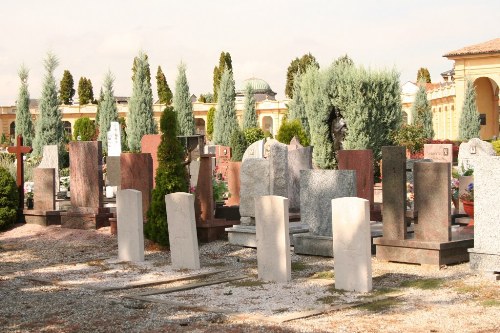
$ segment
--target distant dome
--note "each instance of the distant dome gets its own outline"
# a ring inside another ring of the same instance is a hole
[[[237,87],[236,92],[236,96],[241,98],[244,95],[246,86],[249,84],[251,85],[254,92],[254,96],[258,102],[259,101],[266,99],[274,100],[276,93],[272,90],[270,86],[265,80],[258,78],[253,77],[245,80],[240,83]]]

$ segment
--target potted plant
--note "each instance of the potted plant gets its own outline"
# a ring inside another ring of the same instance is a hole
[[[465,192],[460,195],[460,200],[462,201],[464,208],[465,213],[470,217],[472,218],[472,221],[468,224],[473,226],[474,222],[473,218],[474,216],[474,183],[470,183],[467,187],[465,191]]]

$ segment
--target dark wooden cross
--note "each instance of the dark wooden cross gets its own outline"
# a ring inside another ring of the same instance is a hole
[[[17,146],[8,147],[8,153],[16,153],[17,174],[16,183],[18,188],[19,196],[19,209],[22,213],[24,206],[24,166],[23,155],[32,151],[32,148],[27,146],[23,146],[23,139],[21,133],[17,137]]]

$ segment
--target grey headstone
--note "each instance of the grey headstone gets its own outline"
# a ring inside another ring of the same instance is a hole
[[[300,170],[300,201],[301,221],[309,225],[309,230],[312,235],[321,236],[332,237],[332,217],[331,200],[343,197],[356,197],[356,178],[355,171],[351,170]]]
[[[296,149],[292,147],[288,146],[288,168],[289,172],[288,189],[289,207],[291,212],[296,212],[300,210],[300,171],[305,170],[312,169],[312,147],[300,147]]]
[[[271,194],[270,193],[269,182],[269,161],[261,158],[250,158],[242,162],[240,174],[240,206],[239,208],[241,217],[255,217],[255,204],[254,199],[257,197]]]
[[[492,144],[488,142],[481,140],[477,138],[473,138],[466,142],[461,143],[459,148],[458,161],[458,169],[460,170],[475,169],[475,160],[480,156],[495,156],[496,154]]]
[[[107,156],[106,159],[106,177],[107,185],[112,186],[121,186],[121,175],[120,160],[120,156]]]
[[[60,179],[59,178],[59,153],[57,145],[47,145],[43,147],[42,160],[38,167],[43,168],[54,168],[55,172],[55,193],[59,192]]]
[[[288,196],[288,180],[289,176],[288,165],[288,149],[287,145],[277,142],[275,142],[270,145],[269,165],[269,174],[270,188],[269,190],[271,195],[286,197]]]
[[[406,181],[411,184],[415,183],[414,182],[414,164],[417,162],[432,162],[432,160],[430,159],[407,159],[406,162]]]
[[[253,158],[263,158],[264,156],[264,140],[260,140],[251,144],[246,150],[242,158],[242,161],[245,161],[246,159]]]

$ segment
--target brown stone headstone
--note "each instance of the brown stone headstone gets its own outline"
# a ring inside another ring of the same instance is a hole
[[[161,135],[157,134],[149,134],[143,136],[141,140],[141,153],[151,153],[152,163],[153,186],[153,189],[155,186],[155,177],[158,166],[157,151],[159,146],[161,142]]]
[[[406,151],[405,147],[395,146],[383,146],[382,151],[383,168],[382,172],[383,176],[382,182],[383,202],[383,207],[382,211],[383,217],[383,237],[387,239],[397,239],[402,240],[407,237],[407,226],[405,221],[406,199]]]
[[[74,141],[69,143],[70,172],[71,186],[71,203],[72,207],[85,208],[89,208],[93,211],[103,207],[103,186],[102,163],[102,146],[100,141]]]
[[[373,210],[374,198],[374,185],[373,162],[373,154],[372,150],[340,150],[338,153],[338,170],[356,170],[357,188],[357,196],[367,200],[370,202],[370,206]]]
[[[153,163],[151,154],[147,153],[122,153],[120,157],[121,173],[121,189],[134,189],[142,192],[142,200],[144,221],[146,221],[146,214],[150,205],[153,186]]]
[[[35,187],[34,196],[34,207],[38,210],[46,211],[50,211],[55,210],[55,168],[35,168],[33,172],[34,182]]]
[[[216,152],[215,156],[216,160],[216,165],[217,173],[218,173],[222,174],[223,180],[227,180],[229,164],[231,156],[231,148],[227,146],[223,146],[217,145],[216,148]]]
[[[450,182],[451,172],[451,168],[448,163],[432,162],[420,162],[415,163],[414,176],[414,185],[415,203],[418,208],[418,223],[415,224],[415,239],[422,241],[435,241],[446,242],[451,240],[451,221],[450,217],[451,209],[450,204],[451,186]]]
[[[231,195],[226,202],[226,206],[236,206],[240,204],[240,174],[241,162],[229,162],[228,167],[228,174],[227,179],[229,192]]]

